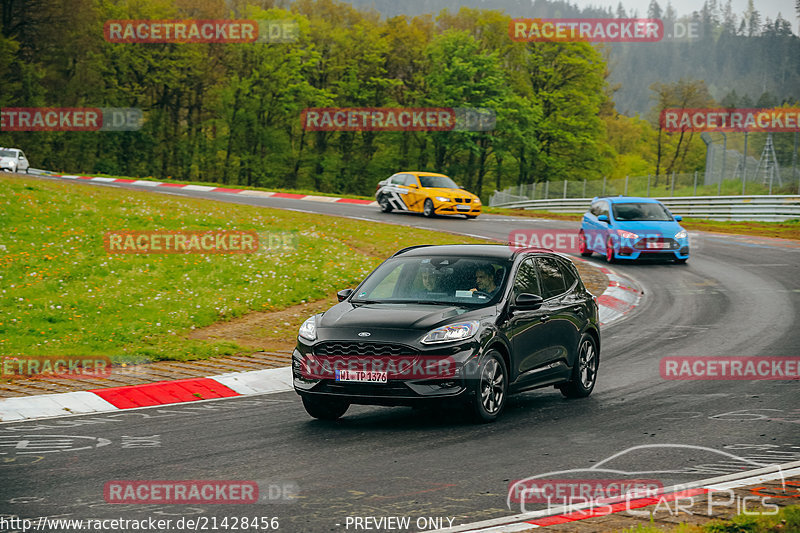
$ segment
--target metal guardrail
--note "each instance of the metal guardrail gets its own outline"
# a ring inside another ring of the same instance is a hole
[[[762,196],[725,196],[667,197],[655,198],[667,206],[673,214],[689,217],[702,218],[714,220],[745,221],[781,221],[800,218],[800,195],[764,195]],[[524,199],[493,205],[493,207],[518,208],[529,210],[542,210],[559,213],[582,213],[587,211],[592,199],[588,198],[534,200]]]

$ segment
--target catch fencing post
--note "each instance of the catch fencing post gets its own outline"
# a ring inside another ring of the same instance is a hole
[[[582,198],[586,198],[586,179],[584,179],[583,182],[583,191]]]
[[[567,181],[565,178],[564,182],[563,193],[563,198],[566,199],[567,197]]]
[[[744,134],[744,145],[743,160],[742,183],[742,195],[745,195],[746,185],[746,170],[747,158],[748,136],[747,130]]]
[[[650,196],[650,192],[651,176],[652,175],[648,174],[647,181],[647,192],[646,196],[648,197]]]
[[[602,192],[601,196],[605,196],[606,188],[606,176],[604,176],[603,179],[603,183]]]
[[[628,189],[629,177],[630,176],[626,175],[625,180],[624,195],[627,196],[628,194]]]
[[[675,171],[673,171],[671,179],[671,196],[674,196],[675,178]]]
[[[546,180],[545,183],[544,199],[548,199],[549,193],[549,180]]]
[[[696,196],[697,192],[697,185],[698,173],[696,170],[694,173],[694,188],[693,195]]]

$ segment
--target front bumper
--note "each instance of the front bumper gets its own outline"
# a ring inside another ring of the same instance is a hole
[[[482,204],[466,203],[446,202],[434,201],[434,213],[441,215],[463,215],[476,216],[480,215]]]
[[[299,342],[292,355],[292,372],[295,391],[301,395],[336,398],[354,404],[377,405],[415,405],[427,402],[461,398],[473,394],[477,385],[476,375],[478,346],[474,339],[454,346],[425,350],[421,350],[409,359],[425,363],[438,360],[446,360],[448,364],[452,363],[452,372],[445,375],[416,375],[406,379],[388,374],[386,383],[369,383],[337,381],[333,375],[318,373],[308,374],[303,362],[321,358],[315,355],[313,346]],[[349,363],[355,365],[349,368],[361,369],[366,361],[368,365],[374,358],[367,356],[356,354],[352,356],[341,356],[334,359],[340,364],[335,368],[348,368]],[[392,361],[397,356],[388,356]],[[381,358],[383,365],[387,358]]]
[[[670,238],[657,239],[669,247],[661,249],[652,249],[648,248],[646,239],[638,241],[634,243],[615,243],[615,258],[625,260],[651,259],[655,260],[688,259],[690,252],[688,238],[678,240]]]

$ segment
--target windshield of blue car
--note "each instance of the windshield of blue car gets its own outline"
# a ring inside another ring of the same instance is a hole
[[[443,257],[399,257],[388,260],[372,273],[358,289],[354,297],[350,301],[354,303],[402,303],[456,305],[461,306],[481,306],[498,301],[510,269],[510,262],[498,259],[441,256]]]
[[[453,188],[455,189],[459,187],[453,180],[448,177],[444,176],[430,176],[421,175],[419,178],[421,186],[425,188]]]
[[[663,205],[656,203],[637,203],[631,202],[629,203],[616,203],[612,204],[613,214],[615,220],[620,221],[672,221],[673,218]]]

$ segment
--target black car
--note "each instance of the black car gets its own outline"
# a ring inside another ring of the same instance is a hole
[[[490,422],[501,414],[508,394],[553,385],[569,398],[589,396],[595,384],[599,361],[600,339],[597,302],[584,286],[572,261],[549,250],[492,245],[421,245],[400,250],[374,270],[357,288],[338,292],[339,304],[304,321],[292,359],[294,386],[310,416],[331,421],[342,416],[351,404],[388,405],[417,405],[446,400],[463,401],[479,421]]]

